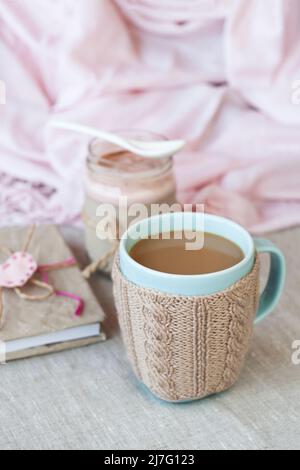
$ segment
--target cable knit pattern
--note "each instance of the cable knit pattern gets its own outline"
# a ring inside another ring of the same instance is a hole
[[[128,294],[128,290],[126,285],[122,285],[122,287],[120,282],[119,285],[115,285],[116,289],[120,294],[117,300],[117,306],[119,310],[122,306],[123,315],[119,317],[120,329],[121,327],[124,342],[127,349],[127,353],[134,370],[138,378],[142,379],[138,363],[134,338],[132,330],[132,324],[130,310],[130,297]],[[118,279],[121,281],[121,278]]]
[[[163,399],[173,401],[195,399],[228,389],[237,380],[250,344],[253,328],[253,322],[258,305],[259,293],[259,263],[258,256],[251,272],[228,289],[212,295],[195,297],[171,295],[138,286],[127,280],[120,271],[117,256],[113,267],[114,293],[123,337],[129,358],[137,375],[154,394]]]
[[[146,363],[148,368],[150,381],[153,385],[153,389],[157,394],[166,393],[169,398],[176,399],[175,387],[173,378],[174,372],[174,368],[172,364],[172,345],[173,333],[171,327],[172,317],[170,313],[170,299],[166,299],[166,302],[158,302],[146,294],[144,298],[145,303],[143,308],[144,316],[144,344],[146,355]]]

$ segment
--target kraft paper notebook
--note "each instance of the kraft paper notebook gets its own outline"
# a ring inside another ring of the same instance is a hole
[[[35,301],[24,299],[17,295],[14,289],[2,288],[3,316],[3,325],[0,331],[0,343],[5,345],[6,361],[54,352],[99,342],[106,338],[100,325],[104,318],[103,311],[85,279],[84,279],[77,265],[62,268],[49,272],[48,281],[55,289],[73,294],[80,297],[85,304],[81,316],[75,316],[76,302],[71,298],[54,295],[44,300]],[[32,240],[27,250],[34,258],[38,265],[60,262],[73,256],[56,227],[47,225],[37,227],[34,232]],[[7,258],[5,252],[7,248],[12,252],[18,252],[29,229],[16,227],[0,229],[0,263],[4,263]],[[41,288],[28,285],[23,286],[22,291],[38,294]]]

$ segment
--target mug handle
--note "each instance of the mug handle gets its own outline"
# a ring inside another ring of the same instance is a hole
[[[284,255],[281,250],[274,245],[271,241],[261,238],[255,238],[254,243],[258,254],[263,253],[270,253],[270,267],[269,274],[266,286],[260,297],[258,309],[256,316],[255,323],[257,323],[270,314],[278,302],[283,290],[285,280],[286,268]]]

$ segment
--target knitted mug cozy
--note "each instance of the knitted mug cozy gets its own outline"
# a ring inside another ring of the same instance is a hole
[[[113,267],[114,295],[122,334],[129,359],[138,378],[159,398],[170,401],[188,401],[226,390],[236,382],[240,372],[251,341],[254,320],[259,301],[259,261],[257,256],[251,272],[224,291],[205,296],[185,296],[168,294],[136,285],[123,276],[119,267],[119,259],[117,254]]]

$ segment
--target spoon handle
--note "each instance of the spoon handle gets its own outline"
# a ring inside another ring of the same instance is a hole
[[[53,127],[73,131],[102,139],[114,144],[124,147],[124,141],[116,135],[105,131],[101,131],[95,128],[79,124],[58,120],[53,120],[49,123],[51,127]],[[125,143],[126,146],[126,140]]]
[[[89,136],[96,137],[116,145],[119,147],[127,150],[138,155],[150,158],[164,158],[173,155],[177,152],[182,149],[185,143],[183,140],[169,141],[152,141],[148,142],[131,139],[125,139],[115,134],[105,131],[101,131],[95,128],[79,124],[58,120],[53,120],[49,123],[51,127],[53,127],[78,132]]]

